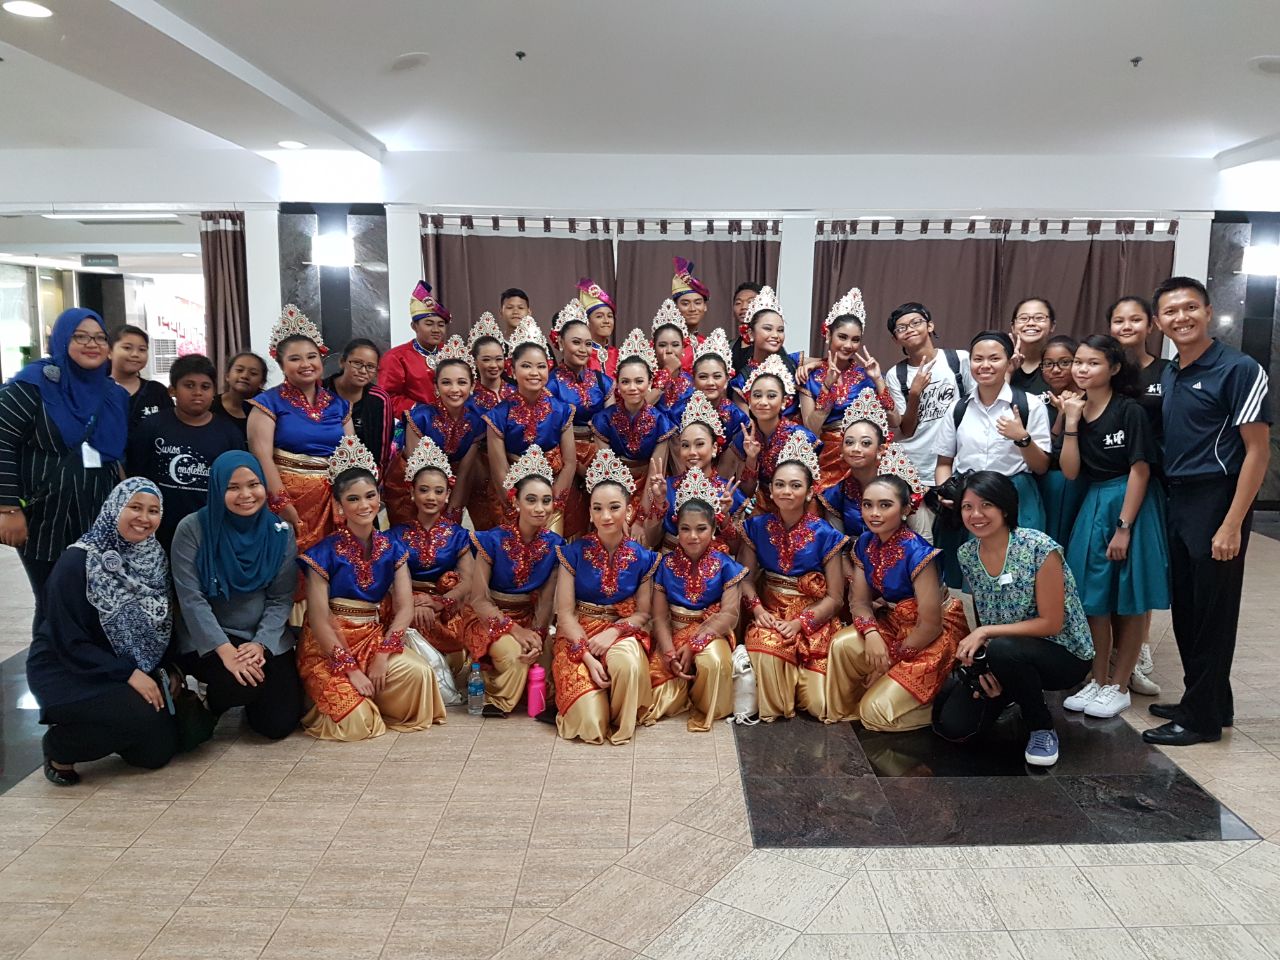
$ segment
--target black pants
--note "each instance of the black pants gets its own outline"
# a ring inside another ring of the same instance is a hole
[[[1172,625],[1184,672],[1184,692],[1176,721],[1190,729],[1209,736],[1220,735],[1223,724],[1235,717],[1230,674],[1234,654],[1252,512],[1247,513],[1241,529],[1241,548],[1235,559],[1223,562],[1211,558],[1212,538],[1224,520],[1236,490],[1231,478],[1212,480],[1183,483],[1171,480],[1167,525],[1170,557]]]
[[[958,684],[937,713],[935,724],[940,735],[950,740],[963,740],[994,725],[1002,706],[1015,702],[1020,708],[1024,722],[1030,730],[1052,729],[1053,722],[1043,695],[1046,690],[1065,690],[1078,684],[1091,670],[1092,661],[1077,657],[1060,644],[1048,639],[1019,637],[994,637],[987,646],[987,663],[1004,691],[996,701],[994,710],[991,702],[973,698],[969,690]]]
[[[302,689],[292,652],[281,655],[268,654],[264,667],[264,680],[256,686],[241,685],[226,668],[217,653],[201,657],[191,653],[182,659],[181,667],[206,685],[207,706],[216,717],[234,707],[243,707],[251,729],[265,737],[275,740],[284,738],[297,728],[302,712]]]
[[[28,557],[20,552],[19,556],[31,586],[35,605],[33,621],[33,633],[43,618],[45,585],[57,560],[46,560]]]
[[[92,761],[117,753],[129,765],[152,769],[164,767],[178,750],[178,731],[175,719],[164,709],[157,711],[127,684],[121,683],[95,698],[43,709],[43,718],[51,726],[42,739],[45,757],[62,765]]]

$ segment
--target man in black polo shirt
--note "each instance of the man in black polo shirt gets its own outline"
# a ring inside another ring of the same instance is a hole
[[[1185,690],[1180,704],[1151,704],[1149,712],[1171,722],[1144,732],[1144,741],[1164,745],[1183,745],[1220,740],[1222,727],[1232,725],[1234,709],[1230,681],[1253,504],[1269,462],[1268,377],[1259,363],[1208,335],[1213,312],[1205,286],[1192,278],[1174,276],[1157,287],[1153,301],[1158,324],[1179,352],[1162,376],[1165,471],[1170,491],[1167,526],[1170,552],[1172,624],[1184,670]]]

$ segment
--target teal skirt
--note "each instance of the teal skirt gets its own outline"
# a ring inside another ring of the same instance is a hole
[[[1021,472],[1011,477],[1018,494],[1019,505],[1017,522],[1019,527],[1047,532],[1045,510],[1035,476],[1029,472]],[[967,529],[951,530],[936,524],[934,545],[942,551],[942,566],[943,578],[948,587],[961,590],[964,586],[963,577],[958,560],[958,548],[972,538]]]
[[[1080,507],[1089,488],[1089,481],[1081,475],[1074,480],[1067,479],[1060,469],[1052,469],[1036,479],[1043,503],[1046,523],[1044,531],[1065,549],[1068,543]]]
[[[1106,549],[1114,535],[1123,504],[1128,475],[1091,484],[1078,513],[1066,553],[1086,615],[1091,616],[1119,615],[1128,616],[1142,615],[1151,610],[1169,609],[1169,563],[1164,516],[1163,495],[1158,485],[1150,485],[1133,526],[1127,559],[1121,563],[1107,560]]]

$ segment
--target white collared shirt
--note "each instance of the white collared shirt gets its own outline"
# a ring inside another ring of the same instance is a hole
[[[942,417],[938,431],[934,452],[938,457],[953,457],[953,471],[978,470],[992,470],[1008,476],[1030,471],[1020,449],[997,431],[996,421],[1003,417],[1013,417],[1012,388],[1006,383],[991,406],[984,406],[976,392],[970,397],[962,422],[957,431],[952,414]],[[1025,425],[1034,443],[1048,454],[1051,448],[1050,429],[1047,411],[1044,402],[1035,394],[1028,394],[1028,421]]]

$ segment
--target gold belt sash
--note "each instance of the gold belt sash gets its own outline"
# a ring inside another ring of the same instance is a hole
[[[330,599],[329,608],[334,615],[353,620],[364,622],[371,622],[379,619],[379,604],[355,599],[342,598],[338,599]]]
[[[614,607],[594,604],[583,601],[577,601],[576,606],[577,612],[594,619],[599,619],[613,622],[619,619],[617,611]]]
[[[593,439],[593,432],[591,426],[579,426],[575,425],[573,428],[574,435],[576,440],[589,440]]]
[[[704,621],[707,617],[707,611],[703,610],[695,610],[678,606],[670,603],[668,606],[671,620],[684,626],[690,625]]]
[[[291,453],[274,447],[273,452],[273,462],[278,466],[290,471],[310,475],[328,475],[329,463],[326,458]]]
[[[413,592],[434,593],[437,589],[437,584],[433,581],[429,581],[411,580]]]
[[[788,576],[771,572],[765,570],[764,577],[764,583],[767,588],[778,594],[794,596],[800,596],[801,592],[798,587],[798,578]]]
[[[489,594],[496,606],[508,610],[533,606],[533,594],[510,594],[490,589]]]

